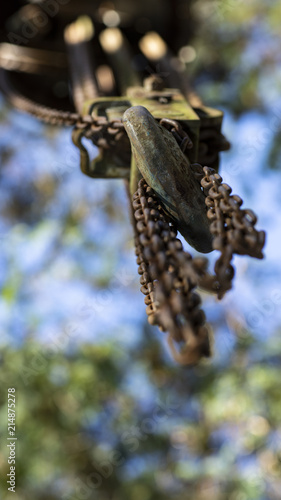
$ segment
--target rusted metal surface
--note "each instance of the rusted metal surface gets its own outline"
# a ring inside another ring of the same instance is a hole
[[[261,258],[266,234],[255,229],[257,218],[251,210],[242,209],[242,199],[231,193],[231,189],[217,173],[219,152],[228,149],[230,145],[221,132],[223,112],[204,106],[195,94],[191,94],[183,74],[175,74],[171,60],[172,54],[168,46],[162,44],[166,52],[157,54],[156,60],[172,72],[165,81],[175,82],[179,89],[167,88],[160,75],[148,77],[141,87],[139,77],[129,65],[131,47],[121,31],[101,28],[100,36],[101,44],[111,63],[119,96],[97,95],[103,91],[96,82],[96,69],[89,54],[86,41],[71,36],[66,42],[68,49],[74,106],[73,111],[57,109],[40,104],[26,97],[13,87],[9,79],[7,70],[30,73],[42,72],[46,66],[52,71],[65,70],[65,56],[59,51],[53,61],[48,51],[21,47],[16,50],[6,44],[0,44],[0,87],[15,107],[53,125],[73,126],[72,138],[80,153],[80,166],[83,173],[94,178],[124,178],[127,186],[134,230],[138,268],[149,322],[168,332],[168,339],[174,358],[182,364],[192,364],[211,354],[210,328],[206,324],[197,287],[216,294],[219,299],[231,288],[234,275],[232,260],[234,254]],[[183,247],[177,236],[178,230],[195,250],[205,253],[217,249],[220,253],[212,274],[208,272],[208,259],[201,257],[193,258]],[[88,139],[99,148],[99,156],[91,162],[83,138]],[[120,46],[115,46],[119,36]],[[162,41],[158,38],[160,50]]]
[[[185,364],[198,362],[201,357],[210,355],[210,345],[209,332],[205,324],[205,313],[200,309],[201,301],[199,295],[193,291],[197,285],[201,273],[204,274],[207,263],[206,259],[193,259],[189,253],[183,251],[182,243],[176,237],[177,233],[175,228],[169,221],[153,189],[147,185],[143,178],[139,183],[139,187],[133,198],[133,206],[135,221],[135,240],[138,269],[140,275],[141,291],[145,296],[146,311],[149,323],[157,325],[164,331],[169,331],[169,342],[174,356],[177,361]],[[181,351],[176,350],[174,342],[183,343]]]
[[[159,202],[159,198],[150,186],[142,179],[133,198],[133,209],[135,221],[135,238],[137,261],[142,293],[146,296],[145,301],[148,319],[151,324],[156,324],[163,330],[169,332],[169,342],[174,357],[179,363],[192,364],[210,355],[210,330],[206,324],[204,312],[200,309],[201,301],[200,296],[195,292],[197,287],[216,294],[219,299],[231,288],[234,275],[234,269],[231,263],[234,254],[247,255],[258,258],[263,258],[262,249],[265,242],[265,232],[254,229],[257,219],[251,210],[241,209],[242,201],[240,197],[231,195],[231,189],[213,169],[196,165],[197,180],[203,188],[208,211],[207,215],[211,222],[210,229],[213,235],[213,249],[219,250],[221,254],[215,264],[213,276],[208,273],[208,260],[204,258],[192,258],[190,254],[184,251],[181,242],[176,238],[177,230]],[[182,349],[176,349],[174,342],[182,343]]]
[[[217,261],[215,267],[215,273],[220,286],[218,293],[218,298],[222,298],[225,292],[231,288],[231,284],[234,274],[234,270],[231,264],[231,261],[234,254],[243,255],[248,255],[259,259],[263,258],[262,250],[265,243],[265,231],[256,231],[255,226],[257,218],[252,210],[240,208],[243,202],[239,196],[231,194],[232,189],[227,184],[223,183],[220,175],[208,167],[204,167],[201,183],[206,198],[205,202],[208,209],[207,216],[211,222],[210,230],[213,235],[213,249],[221,251],[221,256]]]

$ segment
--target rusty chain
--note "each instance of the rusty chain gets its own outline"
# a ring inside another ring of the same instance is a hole
[[[196,363],[203,357],[210,356],[210,336],[209,329],[205,322],[205,315],[201,308],[201,298],[195,290],[199,287],[217,295],[219,299],[231,288],[234,275],[234,269],[231,263],[234,254],[247,255],[258,258],[263,258],[262,250],[265,240],[265,233],[254,228],[257,218],[251,210],[241,209],[242,201],[239,196],[231,195],[231,189],[213,169],[195,163],[191,168],[204,193],[208,217],[211,221],[210,230],[213,236],[213,249],[221,252],[215,264],[213,276],[207,272],[208,262],[207,258],[194,258],[183,249],[181,241],[177,237],[177,232],[154,192],[143,179],[139,183],[137,192],[133,195],[132,206],[134,214],[135,245],[142,292],[145,296],[146,311],[149,323],[159,326],[161,330],[169,332],[168,341],[174,358],[179,362],[185,364]],[[120,155],[130,153],[130,144],[122,121],[118,119],[109,121],[106,117],[82,116],[75,112],[61,111],[43,106],[23,96],[13,89],[6,77],[5,72],[0,69],[0,86],[13,106],[38,118],[46,123],[54,125],[74,126],[78,129],[83,129],[83,135],[101,149],[112,149]],[[193,146],[188,135],[179,122],[163,118],[159,122],[172,133],[183,152]],[[206,135],[202,137],[205,142],[212,138]],[[175,341],[181,345],[180,351],[175,346]],[[222,140],[217,133],[213,140]]]
[[[165,128],[171,132],[179,145],[182,151],[185,152],[186,149],[190,149],[194,146],[189,136],[183,129],[179,122],[171,119],[164,118],[160,120],[160,125],[164,126]]]
[[[0,86],[1,90],[6,96],[12,106],[35,117],[48,124],[55,125],[74,126],[79,120],[79,114],[71,112],[53,109],[40,104],[24,96],[13,87],[7,76],[7,72],[1,68],[0,71]]]
[[[213,169],[196,164],[192,166],[194,172],[203,189],[208,210],[207,215],[211,222],[210,230],[213,235],[213,249],[222,252],[215,264],[213,276],[207,272],[208,262],[205,258],[192,258],[190,254],[184,251],[181,242],[176,237],[176,231],[152,190],[143,178],[139,183],[137,192],[133,195],[133,206],[135,221],[135,244],[142,293],[146,296],[145,301],[149,323],[158,325],[163,331],[169,331],[168,339],[174,358],[179,362],[185,364],[196,363],[200,358],[210,356],[209,336],[204,313],[200,308],[201,300],[198,294],[194,291],[197,286],[210,292],[216,293],[219,299],[231,288],[234,275],[234,269],[231,263],[234,254],[247,255],[258,258],[263,258],[262,249],[265,242],[265,233],[254,228],[257,218],[251,210],[241,209],[242,199],[236,195],[231,195],[231,189]],[[174,347],[174,341],[184,343],[180,352]]]
[[[231,288],[231,283],[234,276],[234,269],[231,263],[232,258],[234,254],[243,255],[248,255],[259,259],[263,258],[262,250],[265,243],[265,231],[256,231],[255,226],[257,218],[253,211],[248,209],[241,209],[242,199],[236,195],[231,195],[232,190],[230,186],[222,182],[222,177],[211,168],[204,167],[201,183],[206,198],[205,202],[208,209],[207,215],[211,222],[210,230],[213,235],[213,249],[221,251],[221,255],[217,261],[215,267],[215,274],[220,286],[218,293],[218,298],[222,298],[225,292]]]
[[[115,120],[109,121],[104,117],[93,117],[89,115],[82,116],[75,112],[59,110],[42,105],[22,95],[19,91],[14,88],[7,76],[7,72],[0,67],[0,85],[1,91],[5,94],[12,106],[39,119],[45,123],[48,124],[60,126],[74,126],[85,129],[85,133],[92,134],[97,133],[101,136],[104,131],[109,129],[109,133],[112,135],[124,128],[121,120]]]
[[[140,276],[141,290],[145,297],[146,310],[150,324],[158,325],[164,331],[169,331],[168,339],[173,355],[177,361],[184,364],[197,362],[203,356],[210,356],[209,332],[205,324],[205,314],[200,308],[201,300],[198,294],[193,291],[198,283],[200,276],[206,272],[207,259],[192,259],[191,255],[183,250],[181,241],[176,238],[177,233],[174,227],[169,221],[154,192],[143,179],[139,183],[138,189],[133,198],[133,208],[135,219],[135,241],[138,269]],[[182,351],[178,352],[174,345],[174,341],[184,343]]]

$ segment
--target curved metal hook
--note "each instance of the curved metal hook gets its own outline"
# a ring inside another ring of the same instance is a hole
[[[193,173],[188,159],[183,153],[171,133],[157,122],[146,108],[142,106],[137,106],[127,109],[123,116],[124,125],[131,143],[132,151],[138,168],[145,180],[154,190],[170,216],[174,219],[179,230],[189,244],[199,251],[205,253],[212,251],[212,237],[205,202],[205,197],[196,178]]]

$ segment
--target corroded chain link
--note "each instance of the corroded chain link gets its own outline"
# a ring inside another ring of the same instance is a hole
[[[114,154],[118,156],[126,163],[130,162],[131,149],[130,142],[121,119],[108,120],[105,116],[78,115],[79,113],[60,110],[44,106],[24,96],[13,88],[6,71],[0,68],[0,88],[8,98],[10,102],[14,107],[35,117],[48,124],[58,126],[73,126],[77,129],[83,130],[83,134],[86,138],[91,140],[95,146],[104,150],[114,150]],[[192,147],[192,143],[187,133],[182,128],[179,122],[165,118],[159,121],[164,126],[173,134],[183,151],[188,148]]]
[[[164,118],[160,120],[160,125],[161,125],[168,129],[173,135],[180,147],[184,153],[186,149],[190,149],[194,146],[189,136],[186,131],[184,131],[181,125],[178,121],[170,119]]]
[[[230,289],[234,273],[234,267],[230,264],[234,254],[244,255],[248,255],[259,259],[263,258],[262,250],[265,242],[265,231],[256,231],[255,226],[257,218],[252,210],[240,208],[243,202],[239,196],[235,195],[231,195],[232,190],[230,186],[222,182],[222,177],[212,169],[204,166],[201,184],[206,198],[205,202],[208,208],[207,215],[211,222],[210,230],[213,235],[213,249],[221,251],[221,255],[215,265],[215,274],[220,285],[218,294],[218,298],[222,297],[226,291]]]
[[[24,96],[15,89],[13,87],[4,70],[0,68],[0,85],[1,91],[5,94],[12,106],[37,118],[46,123],[54,125],[60,125],[71,126],[76,124],[80,120],[79,114],[55,109],[44,106]]]
[[[211,221],[210,229],[214,237],[213,248],[222,252],[214,267],[215,274],[211,275],[207,273],[208,261],[204,258],[192,258],[190,254],[184,251],[180,240],[176,238],[177,232],[159,202],[154,192],[143,179],[139,183],[138,189],[133,198],[133,206],[135,221],[135,240],[137,260],[142,293],[146,296],[145,301],[148,320],[151,324],[156,324],[163,330],[169,332],[168,340],[174,357],[177,361],[185,364],[197,362],[201,358],[210,354],[208,329],[206,325],[204,312],[200,308],[201,300],[195,290],[197,286],[217,294],[220,299],[231,288],[234,271],[231,261],[234,254],[247,255],[258,258],[263,258],[262,250],[265,240],[265,232],[255,230],[256,216],[251,210],[241,209],[242,201],[240,197],[231,194],[231,189],[213,169],[195,164],[192,169],[199,180],[206,196],[207,214]],[[184,344],[180,352],[174,347],[174,341]]]
[[[177,237],[177,230],[170,220],[154,192],[143,179],[139,182],[138,189],[133,198],[133,203],[136,253],[142,292],[145,296],[146,310],[149,322],[158,326],[169,333],[168,339],[173,355],[178,362],[186,364],[198,362],[202,357],[210,356],[210,345],[209,330],[205,323],[205,315],[201,307],[201,299],[195,289],[199,287],[216,294],[219,299],[231,288],[234,275],[234,269],[231,263],[234,254],[247,255],[258,258],[263,258],[262,250],[265,240],[265,232],[255,230],[257,218],[251,210],[241,208],[242,200],[239,196],[231,195],[231,189],[213,169],[196,164],[190,166],[194,176],[200,184],[205,196],[208,217],[211,222],[210,229],[213,236],[213,249],[221,252],[215,264],[213,276],[207,272],[208,262],[206,258],[194,258],[183,250],[182,243]],[[0,69],[0,84],[1,88],[15,107],[32,115],[49,124],[71,126],[83,130],[83,135],[101,149],[111,149],[120,157],[131,154],[130,143],[122,121],[118,119],[110,120],[102,116],[81,116],[77,113],[57,110],[40,105],[23,96],[13,89],[6,77],[4,71]],[[159,123],[172,133],[183,152],[193,146],[187,133],[177,121],[163,118]],[[175,347],[175,341],[183,346],[180,351]]]
[[[52,108],[42,105],[24,96],[13,87],[4,70],[0,68],[0,88],[7,97],[12,105],[21,111],[28,113],[44,122],[48,124],[62,126],[74,126],[85,129],[85,136],[94,136],[98,133],[99,139],[106,131],[110,136],[114,136],[119,132],[124,129],[124,127],[121,120],[116,119],[116,120],[109,121],[104,117],[93,117],[89,115],[81,116],[75,112],[65,111]]]
[[[76,125],[76,128],[84,128],[83,134],[86,138],[91,140],[97,147],[106,150],[111,150],[117,156],[125,162],[125,164],[130,163],[131,152],[131,148],[129,140],[122,121],[120,119],[108,120],[105,116],[95,117],[88,116],[89,122],[85,121],[85,117],[81,118]]]
[[[98,147],[106,150],[115,149],[115,154],[126,157],[130,154],[131,146],[121,119],[108,120],[105,116],[78,115],[79,113],[60,110],[44,106],[24,96],[13,87],[9,79],[6,71],[0,68],[0,87],[2,91],[8,98],[12,106],[37,118],[47,124],[59,126],[74,126],[78,129],[83,129],[85,137],[89,139]],[[165,118],[160,120],[160,124],[166,127],[173,134],[183,151],[192,147],[192,143],[187,133],[182,128],[179,122]]]
[[[135,218],[135,238],[137,261],[139,266],[138,271],[141,276],[140,280],[142,293],[146,296],[145,301],[148,320],[151,324],[157,325],[163,330],[169,332],[169,343],[176,360],[185,364],[198,362],[201,357],[210,355],[209,334],[205,322],[205,314],[200,308],[201,300],[198,294],[194,292],[201,274],[205,273],[207,259],[192,259],[191,255],[183,250],[181,241],[176,238],[177,232],[169,221],[154,192],[143,179],[139,183],[139,187],[133,198],[133,207]],[[184,344],[182,351],[178,352],[174,345],[174,341]]]

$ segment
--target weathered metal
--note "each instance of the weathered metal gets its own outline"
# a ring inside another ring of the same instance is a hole
[[[169,46],[174,38],[175,28],[167,44],[155,33],[141,40],[127,40],[123,28],[104,29],[103,15],[92,0],[87,3],[91,16],[99,26],[97,36],[93,41],[97,66],[89,55],[85,29],[71,29],[65,39],[69,57],[68,67],[58,36],[54,58],[44,45],[44,33],[49,33],[52,28],[51,19],[45,31],[40,30],[32,42],[39,43],[40,47],[16,47],[0,43],[0,85],[14,106],[33,115],[50,124],[73,126],[72,137],[80,152],[80,166],[83,173],[94,178],[125,178],[132,211],[132,220],[135,232],[136,251],[142,292],[146,296],[145,300],[149,322],[170,333],[168,339],[175,359],[182,363],[196,363],[202,357],[211,355],[210,336],[199,296],[195,291],[198,286],[221,297],[231,288],[235,270],[231,263],[234,254],[247,255],[258,258],[263,258],[262,250],[265,240],[265,232],[254,229],[257,219],[251,211],[241,209],[242,201],[238,196],[231,196],[231,188],[223,182],[217,172],[219,152],[230,148],[221,131],[223,112],[205,106],[189,88],[185,72],[177,71],[177,63]],[[46,74],[46,68],[54,75],[68,71],[72,84],[72,93],[75,109],[67,108],[63,111],[37,103],[14,89],[8,77],[8,70],[29,74]],[[139,42],[147,58],[146,72],[151,73],[153,65],[163,72],[164,82],[160,75],[152,75],[141,84],[142,78],[131,63],[131,53]],[[200,252],[209,252],[214,249],[220,252],[212,275],[207,272],[208,260],[202,257],[193,259],[189,253],[184,251],[181,241],[176,238],[177,230]],[[104,95],[96,75],[107,57],[115,77],[110,95]],[[62,8],[61,27],[62,32],[73,19],[68,5]],[[99,155],[91,162],[86,138],[99,148]],[[133,4],[141,11],[144,3],[148,13],[160,2],[146,1]],[[16,29],[18,21],[16,15],[9,19]],[[28,14],[40,6],[28,5]],[[184,345],[180,351],[175,348],[174,341]],[[115,14],[121,19],[121,10]],[[199,163],[210,165],[203,168]],[[71,19],[66,23],[64,16]]]
[[[148,184],[154,191],[181,233],[191,246],[197,250],[204,253],[212,251],[212,238],[205,202],[205,197],[190,167],[190,162],[181,150],[172,134],[155,120],[150,112],[144,106],[136,106],[128,109],[124,114],[123,121],[132,146],[132,151],[137,167]]]
[[[196,363],[203,357],[208,357],[211,353],[211,346],[210,333],[205,323],[205,315],[201,308],[201,298],[195,291],[201,276],[206,276],[207,260],[201,258],[193,259],[189,253],[184,251],[181,241],[176,238],[177,234],[176,228],[171,224],[151,187],[142,179],[133,198],[135,241],[138,270],[140,275],[141,291],[145,296],[146,311],[149,323],[154,325],[158,325],[161,330],[169,332],[168,341],[174,358],[179,362],[185,364]],[[184,344],[180,352],[175,346],[175,342]]]
[[[126,96],[118,97],[100,97],[91,101],[85,101],[80,122],[85,122],[85,127],[78,126],[79,130],[74,136],[75,143],[81,150],[81,170],[91,177],[107,177],[107,163],[111,165],[110,172],[115,174],[118,179],[124,175],[125,179],[130,175],[129,170],[131,165],[130,150],[130,144],[125,133],[123,135],[123,114],[129,108],[135,106],[144,106],[157,121],[165,120],[165,126],[173,121],[179,123],[185,134],[185,143],[188,148],[188,158],[190,162],[196,162],[200,159],[203,140],[205,145],[205,155],[211,154],[212,158],[211,164],[214,168],[218,168],[218,154],[220,150],[229,148],[229,144],[221,133],[223,115],[222,111],[204,107],[194,109],[183,96],[178,89],[153,89],[153,78],[151,86],[128,87]],[[87,137],[101,149],[99,156],[91,162],[84,146],[80,148],[82,137]],[[208,133],[215,136],[216,140],[213,141],[213,147],[205,144],[208,138]],[[138,184],[132,183],[131,195],[136,189]],[[107,150],[106,159],[103,153],[103,149]],[[201,126],[205,135],[201,138]],[[118,148],[118,143],[122,143],[122,149]],[[90,116],[92,120],[92,125],[89,121]],[[132,178],[135,176],[132,170]]]

